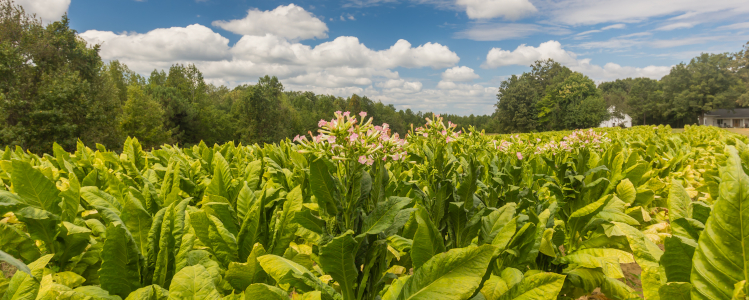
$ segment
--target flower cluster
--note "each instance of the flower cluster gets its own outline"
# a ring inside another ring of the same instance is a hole
[[[396,161],[405,160],[407,155],[405,148],[407,141],[399,137],[398,133],[391,135],[389,125],[385,123],[380,126],[373,126],[371,117],[360,125],[355,115],[351,116],[350,112],[337,111],[334,118],[330,121],[322,120],[318,121],[318,135],[314,135],[310,132],[311,141],[305,136],[297,136],[292,140],[300,144],[300,153],[314,153],[321,156],[327,156],[336,161],[356,161],[362,164],[371,165],[377,160],[385,161],[389,159]],[[365,119],[367,112],[360,112],[361,119]]]
[[[602,144],[612,142],[607,136],[606,138],[607,133],[599,133],[591,129],[587,130],[578,130],[574,131],[569,135],[565,136],[562,141],[558,142],[552,140],[548,143],[538,146],[535,153],[543,153],[550,152],[554,154],[564,151],[567,152],[571,152],[576,149],[586,148],[594,150],[603,151]]]
[[[611,141],[605,132],[601,133],[597,132],[592,129],[587,130],[577,130],[568,135],[563,137],[561,141],[558,142],[552,139],[546,143],[537,137],[535,140],[530,139],[526,141],[522,140],[519,135],[511,135],[508,140],[492,141],[492,146],[501,152],[507,154],[516,154],[520,160],[523,153],[528,154],[532,153],[537,154],[549,153],[553,155],[564,152],[572,152],[577,149],[587,148],[593,150],[603,151],[602,145]]]
[[[438,114],[433,114],[432,118],[424,118],[427,122],[424,127],[419,127],[415,129],[415,134],[418,136],[422,136],[426,138],[430,137],[444,139],[445,143],[453,142],[459,139],[462,131],[454,131],[458,124],[455,124],[450,121],[448,121],[447,125],[443,122],[443,118]]]

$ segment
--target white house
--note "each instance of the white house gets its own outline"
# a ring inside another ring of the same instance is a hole
[[[608,110],[611,115],[612,115],[610,119],[604,121],[598,126],[601,127],[616,127],[621,125],[619,124],[622,124],[626,127],[631,127],[632,125],[632,119],[629,115],[625,114],[624,113],[622,118],[615,117],[614,115],[615,107],[611,106]]]
[[[734,109],[718,109],[705,113],[702,125],[723,127],[730,128],[749,128],[749,108],[738,108]]]

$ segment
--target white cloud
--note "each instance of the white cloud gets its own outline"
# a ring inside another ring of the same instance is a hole
[[[679,22],[675,23],[669,24],[656,28],[655,30],[663,31],[667,31],[679,29],[684,29],[691,28],[696,25],[695,23],[685,22]]]
[[[562,64],[568,64],[576,62],[576,54],[562,49],[561,44],[557,41],[552,40],[540,44],[538,47],[529,46],[522,44],[512,51],[506,50],[499,48],[493,48],[488,52],[485,63],[481,67],[488,68],[494,68],[511,65],[529,65],[538,60],[544,60],[550,58]]]
[[[537,3],[540,7],[544,7],[551,16],[552,21],[573,25],[586,25],[611,22],[640,22],[652,18],[680,14],[684,14],[683,19],[691,18],[705,20],[705,15],[715,13],[719,14],[724,18],[728,16],[736,16],[749,13],[749,6],[745,0],[717,0],[713,1],[695,0],[631,0],[627,1],[613,0],[543,0],[543,5]]]
[[[620,23],[619,24],[615,24],[603,27],[601,30],[618,29],[622,29],[626,28],[626,24]]]
[[[519,46],[514,51],[503,50],[499,48],[493,48],[487,55],[486,62],[481,66],[487,68],[494,68],[511,65],[529,65],[538,60],[552,59],[559,63],[568,67],[572,70],[580,72],[598,81],[630,77],[646,77],[659,79],[670,71],[670,67],[666,66],[648,66],[643,68],[623,66],[613,63],[608,63],[603,66],[592,64],[590,59],[578,59],[575,53],[562,49],[561,44],[553,40],[540,44],[538,47],[528,46],[524,44]]]
[[[271,34],[292,40],[302,40],[314,38],[326,38],[328,29],[326,24],[309,12],[298,6],[293,4],[279,6],[273,10],[265,11],[261,11],[257,9],[249,9],[246,17],[242,19],[227,21],[214,21],[212,25],[240,35],[260,35]]]
[[[143,34],[133,33],[116,34],[110,31],[87,30],[79,35],[90,44],[102,44],[100,55],[107,59],[126,59],[144,61],[196,60],[219,60],[229,58],[229,40],[221,35],[202,25],[195,24],[184,27],[158,28]]]
[[[455,81],[460,82],[471,81],[481,77],[475,73],[473,69],[465,66],[457,66],[452,68],[448,69],[441,74],[441,76],[444,81]]]
[[[528,0],[457,0],[456,4],[465,8],[466,13],[470,19],[488,19],[500,17],[510,20],[516,20],[534,13],[538,11],[536,7]]]
[[[297,43],[293,43],[272,35],[260,36],[243,36],[231,50],[236,58],[275,63],[321,67],[334,67],[338,66],[382,68],[389,69],[397,67],[413,68],[430,67],[435,69],[449,67],[459,62],[459,57],[446,46],[429,42],[414,48],[407,40],[399,40],[388,49],[377,51],[368,48],[355,37],[339,37],[332,41],[323,43],[313,47]]]
[[[462,38],[480,41],[496,41],[527,37],[534,34],[543,33],[557,35],[563,35],[570,34],[571,30],[562,27],[544,26],[535,24],[515,23],[492,23],[488,24],[484,23],[479,23],[464,31],[459,32],[455,34],[455,38]]]
[[[15,5],[21,5],[27,14],[36,14],[37,17],[42,19],[43,23],[50,23],[61,19],[62,15],[66,13],[72,0],[15,0]]]
[[[740,29],[749,29],[749,22],[740,22],[742,23],[738,23],[722,26],[716,28],[718,29],[725,29],[729,30]]]

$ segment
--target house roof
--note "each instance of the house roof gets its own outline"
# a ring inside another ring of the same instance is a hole
[[[749,118],[749,108],[737,108],[733,109],[718,109],[705,113],[706,116],[711,116],[731,118]]]

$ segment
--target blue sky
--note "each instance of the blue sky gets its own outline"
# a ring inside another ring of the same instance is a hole
[[[306,90],[345,97],[355,93],[402,108],[460,114],[487,114],[493,111],[498,86],[504,78],[527,71],[533,60],[551,58],[600,82],[629,77],[649,77],[659,79],[675,64],[685,62],[702,52],[736,52],[749,40],[749,5],[746,0],[415,0],[244,1],[205,0],[15,0],[46,21],[54,20],[67,11],[73,26],[87,42],[101,44],[103,60],[119,59],[137,73],[147,74],[154,69],[165,69],[176,63],[194,63],[200,68],[209,83],[231,86],[254,82],[265,74],[278,76],[288,90]]]

